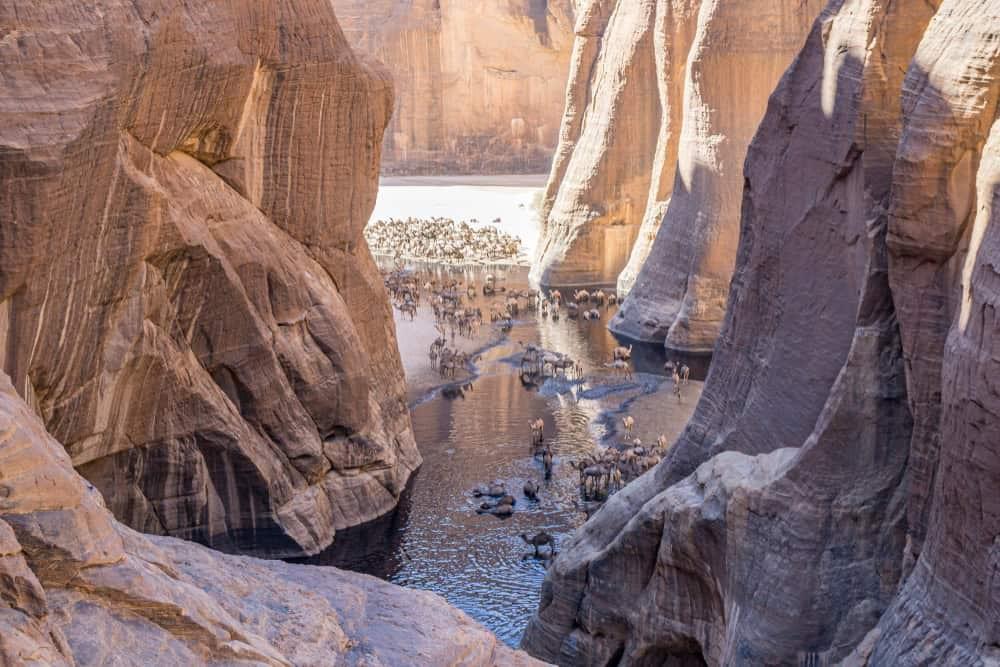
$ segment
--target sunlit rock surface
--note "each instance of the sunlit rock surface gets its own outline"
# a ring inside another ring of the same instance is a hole
[[[4,665],[278,665],[530,665],[534,661],[499,644],[493,635],[433,594],[403,589],[367,576],[337,570],[225,555],[175,538],[143,536],[119,524],[106,509],[97,490],[74,471],[67,454],[15,392],[6,375],[0,374],[0,583],[0,662]]]
[[[474,174],[541,173],[548,171],[557,141],[573,38],[574,0],[332,0],[348,40],[356,51],[373,55],[391,70],[396,90],[396,108],[385,137],[383,172],[395,174]]]
[[[736,250],[743,161],[747,146],[763,114],[769,93],[802,45],[812,21],[824,4],[819,0],[798,1],[596,0],[581,9],[561,141],[545,198],[543,237],[533,278],[546,285],[615,284],[624,295],[639,280],[641,300],[634,299],[612,326],[633,338],[661,342],[676,322],[675,347],[698,350],[711,345],[721,322]]]
[[[614,497],[572,540],[551,568],[523,644],[535,655],[562,664],[661,664],[763,664],[978,665],[1000,660],[1000,598],[997,585],[1000,458],[1000,394],[996,390],[995,320],[1000,132],[996,129],[1000,94],[1000,4],[993,0],[904,1],[833,0],[819,17],[801,53],[780,82],[747,156],[739,250],[726,317],[701,403],[662,465]]]
[[[749,2],[700,3],[692,44],[680,69],[669,75],[681,89],[666,97],[663,106],[677,116],[661,126],[659,143],[666,147],[654,160],[654,173],[662,180],[669,177],[669,191],[655,181],[655,190],[650,192],[643,224],[627,265],[617,279],[619,293],[629,295],[610,328],[617,333],[646,342],[665,342],[669,348],[694,352],[710,352],[721,328],[736,255],[743,184],[742,170],[747,148],[765,111],[769,95],[804,42],[812,21],[824,5],[823,0],[795,1],[760,0]]]
[[[366,66],[351,53],[328,3],[322,0],[222,3],[203,0],[110,0],[99,3],[62,1],[3,3],[0,18],[0,366],[121,521],[144,532],[191,538],[220,548],[278,555],[313,553],[330,544],[335,530],[389,511],[420,459],[412,436],[389,304],[361,233],[375,199],[381,138],[392,108],[391,84],[384,71]]]

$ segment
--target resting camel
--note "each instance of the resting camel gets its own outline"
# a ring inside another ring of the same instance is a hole
[[[542,531],[529,538],[525,533],[520,534],[520,537],[529,545],[534,546],[534,555],[539,557],[539,547],[544,546],[549,546],[550,554],[554,551],[555,540],[551,535],[544,531]]]

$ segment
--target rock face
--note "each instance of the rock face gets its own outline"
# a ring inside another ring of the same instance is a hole
[[[997,584],[1000,514],[995,488],[1000,476],[1000,405],[995,348],[1000,176],[1000,43],[996,36],[1000,6],[995,0],[945,0],[938,5],[917,1],[833,0],[818,18],[802,51],[781,81],[747,155],[739,251],[724,324],[704,394],[692,419],[661,465],[617,495],[578,532],[550,569],[524,644],[534,655],[563,664],[754,664],[989,665],[1000,658],[1000,597]]]
[[[6,4],[0,8],[0,61],[5,65],[0,90],[0,367],[122,521],[145,532],[195,539],[218,548],[281,555],[313,553],[331,543],[335,529],[368,520],[390,509],[420,460],[412,435],[389,305],[361,232],[374,203],[381,138],[391,110],[391,85],[385,72],[360,63],[351,52],[325,0],[238,3],[180,0],[59,2]]]
[[[573,38],[574,2],[570,0],[334,0],[335,11],[354,50],[373,55],[391,69],[396,89],[396,108],[385,137],[383,172],[393,174],[442,173],[542,173],[548,170],[557,141]]]
[[[533,278],[544,285],[616,285],[624,295],[638,279],[640,299],[626,304],[612,328],[634,338],[661,342],[676,322],[675,346],[688,349],[710,348],[722,319],[736,251],[743,158],[776,82],[801,47],[813,19],[824,4],[819,0],[796,1],[594,0],[581,11],[561,141],[544,200],[543,232]]]
[[[535,662],[498,644],[495,637],[433,594],[402,589],[367,576],[337,570],[225,555],[170,537],[146,537],[115,522],[95,488],[74,472],[67,454],[16,394],[6,375],[0,374],[0,603],[0,664],[12,666],[125,664],[166,665],[445,665],[529,665]]]

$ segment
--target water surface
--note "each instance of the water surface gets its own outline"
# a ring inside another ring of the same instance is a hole
[[[566,462],[593,450],[597,443],[621,439],[614,431],[621,415],[638,405],[636,435],[650,443],[662,432],[672,439],[680,432],[700,393],[700,381],[685,387],[683,403],[678,403],[662,370],[664,358],[661,348],[634,347],[635,374],[632,383],[613,375],[603,366],[618,343],[605,327],[615,308],[601,308],[602,321],[542,319],[540,315],[523,312],[507,335],[487,322],[478,340],[457,340],[463,347],[482,350],[473,372],[445,386],[430,364],[427,351],[436,334],[431,309],[424,302],[415,321],[397,318],[396,325],[410,392],[413,427],[424,462],[394,513],[364,526],[338,533],[333,547],[309,561],[363,571],[402,585],[436,592],[496,633],[502,640],[515,647],[536,605],[547,562],[534,558],[518,534],[546,530],[562,544],[586,518],[578,504],[577,473]],[[572,356],[583,363],[584,380],[551,379],[538,386],[525,385],[519,376],[517,357],[529,341]],[[501,479],[517,499],[514,517],[503,519],[474,512],[480,501],[469,494],[472,487]],[[540,461],[532,455],[528,420],[543,417],[546,441],[553,449],[556,464],[552,480],[544,482]],[[451,276],[481,286],[484,270],[417,267],[423,278]],[[526,268],[491,268],[509,289],[526,288]],[[528,478],[543,483],[539,502],[526,500],[521,487]],[[478,295],[473,303],[487,312],[490,301]],[[689,360],[696,377],[703,377],[704,366]]]

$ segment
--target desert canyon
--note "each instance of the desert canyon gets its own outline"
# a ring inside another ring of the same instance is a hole
[[[0,665],[855,665],[1000,665],[1000,327],[1000,0],[259,0],[10,0],[0,13]],[[382,177],[500,176],[521,180],[386,182]],[[410,210],[419,197],[435,206],[371,225],[383,210]]]
[[[333,0],[334,9],[352,48],[378,59],[389,68],[396,88],[395,109],[385,134],[382,165],[385,174],[482,174],[539,173],[547,169],[557,141],[573,38],[574,0]]]

